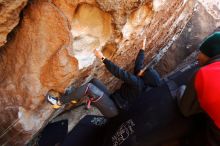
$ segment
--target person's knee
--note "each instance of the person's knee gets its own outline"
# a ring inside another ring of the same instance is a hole
[[[88,91],[87,92],[91,95],[95,97],[98,97],[104,94],[104,92],[97,87],[97,86],[92,83],[88,83]]]
[[[94,86],[92,82],[88,82],[87,85],[87,87]]]
[[[101,90],[106,94],[109,96],[110,94],[106,86],[99,80],[95,78],[94,78],[92,79],[91,79],[89,83],[91,83]]]
[[[103,86],[103,85],[101,81],[96,78],[92,78],[94,79],[91,79],[89,83],[91,83],[99,88],[101,88],[102,90]]]
[[[88,82],[91,83],[95,84],[96,82],[100,82],[99,81],[97,78],[93,78]]]

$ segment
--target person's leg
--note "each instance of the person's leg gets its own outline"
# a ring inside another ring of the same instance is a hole
[[[110,94],[106,86],[99,80],[95,78],[93,78],[93,79],[89,81],[90,82],[83,85],[78,88],[76,88],[72,86],[71,85],[71,89],[69,90],[72,90],[67,93],[69,94],[63,94],[65,95],[61,97],[61,103],[63,104],[68,103],[72,100],[74,99],[78,99],[82,97],[86,94],[86,90],[87,90],[89,84],[93,84],[94,85],[99,89],[104,92],[108,97]],[[93,88],[94,90],[97,88]]]
[[[109,96],[109,95],[106,94],[96,86],[94,84],[90,83],[89,84],[88,89],[86,93],[90,97],[90,101],[98,108],[105,117],[110,118],[114,117],[114,116],[118,115],[118,110],[115,104]]]
[[[118,110],[115,104],[109,96],[110,95],[105,93],[95,85],[92,83],[87,83],[77,88],[76,88],[68,95],[64,94],[63,96],[59,97],[54,97],[54,96],[49,94],[48,96],[48,100],[53,106],[58,105],[59,107],[63,104],[66,104],[74,100],[78,100],[82,98],[87,95],[89,97],[84,99],[88,102],[87,103],[89,107],[92,102],[100,111],[105,117],[110,118],[115,116],[118,115]],[[58,103],[60,104],[57,104]]]
[[[104,116],[108,118],[116,116],[118,114],[118,110],[116,106],[112,100],[110,99],[109,95],[106,94],[100,89],[95,85],[92,83],[87,83],[77,88],[76,88],[74,92],[71,93],[73,94],[63,96],[60,98],[60,102],[63,104],[68,103],[73,100],[76,99],[76,100],[81,98],[87,95],[90,97],[87,99],[88,103],[88,104],[93,103],[101,112]]]
[[[68,95],[61,96],[60,100],[61,104],[65,104],[70,102],[75,99],[77,100],[85,96],[87,89],[88,91],[88,85],[91,83],[87,83],[79,87],[74,89],[74,91],[72,91],[72,93]]]
[[[110,94],[106,86],[99,80],[95,78],[91,79],[90,81],[88,81],[96,86],[105,93],[105,94],[110,95]]]

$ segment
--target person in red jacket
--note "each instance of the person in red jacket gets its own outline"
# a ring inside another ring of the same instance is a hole
[[[187,86],[186,90],[183,95],[179,100],[179,106],[182,113],[186,116],[191,116],[200,113],[204,113],[207,117],[207,135],[208,139],[207,140],[208,146],[220,146],[220,32],[215,32],[203,41],[200,47],[200,52],[197,58],[198,62],[201,67],[198,71],[196,71],[194,79],[192,81],[191,85]]]

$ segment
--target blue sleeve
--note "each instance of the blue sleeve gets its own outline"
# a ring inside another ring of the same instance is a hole
[[[108,70],[110,72],[116,77],[120,79],[126,83],[127,83],[140,90],[142,90],[145,86],[143,80],[141,78],[134,75],[130,73],[119,67],[110,61],[111,60],[105,59],[103,62]]]
[[[140,50],[136,58],[135,63],[134,70],[134,74],[137,75],[139,71],[143,68],[144,60],[144,50],[140,49]]]

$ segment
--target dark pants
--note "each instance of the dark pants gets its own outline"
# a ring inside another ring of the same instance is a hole
[[[73,100],[77,100],[82,98],[88,96],[88,97],[84,99],[87,100],[87,104],[90,105],[90,103],[91,103],[98,108],[103,115],[108,118],[110,118],[115,116],[118,114],[118,110],[115,104],[111,99],[109,96],[110,95],[106,87],[100,81],[96,79],[92,79],[91,81],[77,88],[73,88],[72,92],[68,94],[61,97],[61,103],[63,104],[68,103]]]
[[[103,93],[107,95],[105,96],[109,96],[110,94],[108,90],[104,84],[100,81],[97,79],[93,78],[91,81],[77,88],[73,87],[72,91],[66,95],[62,96],[61,99],[61,103],[64,104],[68,103],[72,100],[75,99],[79,99],[83,97],[87,94],[86,92],[88,91],[88,87],[91,85],[96,86],[99,90],[105,92]]]

